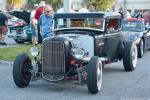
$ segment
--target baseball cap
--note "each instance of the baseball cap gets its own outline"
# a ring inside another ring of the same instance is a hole
[[[39,6],[45,6],[45,4],[46,6],[45,1],[41,1],[39,4]]]
[[[34,4],[34,7],[38,7],[39,5],[38,4]]]

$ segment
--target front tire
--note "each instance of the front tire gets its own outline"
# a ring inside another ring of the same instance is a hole
[[[92,60],[90,60],[88,65],[87,66],[87,86],[90,93],[95,94],[100,91],[102,83],[102,63],[99,59],[99,58],[95,56],[90,59]]]
[[[28,86],[31,79],[31,74],[29,70],[32,69],[31,59],[30,58],[27,54],[23,53],[22,53],[18,55],[15,60],[13,66],[13,79],[16,85],[16,86],[20,87],[24,87]]]
[[[16,43],[21,44],[23,44],[25,41],[26,40],[18,39],[14,39]]]
[[[132,42],[127,42],[124,44],[123,59],[123,63],[125,71],[133,71],[135,68],[137,64],[137,55],[138,57],[137,46]]]

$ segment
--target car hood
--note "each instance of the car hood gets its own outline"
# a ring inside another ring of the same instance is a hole
[[[28,11],[20,10],[15,10],[11,11],[8,13],[18,18],[23,20],[27,23],[29,24],[30,22],[30,14],[32,14]]]
[[[68,39],[66,40],[70,41],[73,47],[79,47],[83,49],[87,52],[89,57],[95,56],[94,55],[94,38],[91,36],[87,34],[75,34],[69,33],[71,34],[61,34],[56,36],[61,37]]]

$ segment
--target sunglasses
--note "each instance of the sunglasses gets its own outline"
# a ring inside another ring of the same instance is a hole
[[[47,12],[48,13],[53,11],[51,10],[49,10],[45,12]]]

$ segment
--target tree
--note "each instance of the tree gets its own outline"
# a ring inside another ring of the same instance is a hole
[[[7,0],[7,4],[6,7],[7,11],[11,10],[13,8],[14,4],[13,5],[13,0]]]
[[[43,0],[47,3],[45,4],[49,4],[55,9],[53,10],[57,10],[59,8],[61,8],[59,7],[63,4],[63,0]],[[28,0],[27,4],[29,8],[33,8],[33,5],[40,2],[42,0]]]
[[[63,0],[46,0],[46,3],[52,5],[52,7],[53,7],[55,11],[60,8],[63,4]]]
[[[90,5],[91,4],[95,6],[98,11],[108,11],[106,10],[111,9],[112,5],[117,1],[115,0],[84,0],[84,3],[86,3]]]
[[[35,3],[36,4],[40,4],[38,3],[42,0],[28,0],[27,3],[28,9],[32,9]]]

